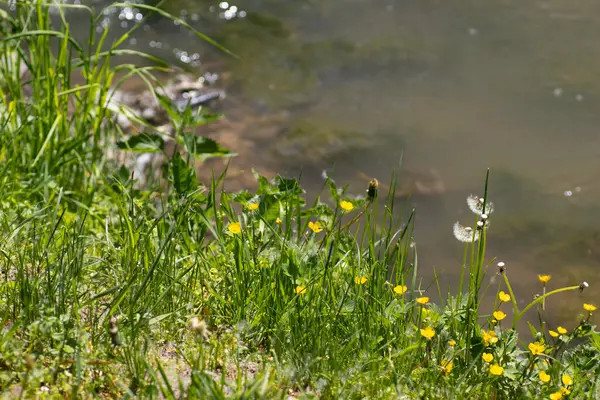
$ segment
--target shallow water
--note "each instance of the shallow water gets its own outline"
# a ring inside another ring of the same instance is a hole
[[[231,133],[233,147],[239,141],[240,163],[268,172],[302,173],[304,184],[311,190],[321,185],[320,171],[327,168],[339,184],[350,183],[353,192],[362,194],[366,185],[359,172],[387,181],[401,158],[405,174],[439,171],[448,193],[435,197],[413,197],[410,203],[418,208],[416,238],[425,286],[431,286],[434,267],[444,286],[455,284],[464,247],[451,236],[453,221],[472,222],[464,200],[469,193],[482,194],[486,169],[491,167],[490,196],[496,207],[489,233],[489,255],[504,260],[517,291],[525,301],[538,291],[537,273],[552,273],[551,286],[574,285],[588,279],[592,290],[580,297],[569,295],[548,303],[558,316],[580,311],[582,300],[593,301],[600,291],[594,288],[600,254],[599,224],[600,124],[600,2],[559,0],[523,2],[504,0],[475,1],[469,0],[371,0],[267,1],[249,0],[238,4],[213,1],[168,1],[171,11],[213,37],[242,58],[236,59],[216,50],[167,20],[151,17],[128,44],[191,67],[219,72],[230,96],[225,110],[238,130]],[[131,9],[106,15],[116,34],[131,26],[139,10]],[[97,1],[97,7],[111,2]]]

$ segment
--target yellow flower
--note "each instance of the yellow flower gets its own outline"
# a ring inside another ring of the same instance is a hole
[[[560,391],[550,394],[549,398],[552,400],[559,400],[563,398],[563,395],[561,391]]]
[[[363,276],[356,276],[354,279],[355,283],[361,285],[367,282],[368,278],[366,276],[362,275]]]
[[[551,276],[549,275],[538,275],[538,279],[541,283],[545,285],[551,278]]]
[[[403,285],[398,285],[394,287],[393,291],[398,294],[401,295],[403,295],[407,290],[408,289],[407,286]]]
[[[549,333],[551,337],[555,338],[559,336],[559,333],[556,332],[552,330],[549,330]]]
[[[279,217],[274,221],[278,224],[281,224],[282,222],[282,221]]]
[[[448,343],[450,347],[454,347],[455,346],[457,342],[454,340],[450,340]]]
[[[498,295],[499,300],[502,302],[509,302],[511,298],[509,294],[505,293],[504,291],[500,291]]]
[[[483,353],[482,355],[482,359],[486,362],[488,363],[492,361],[493,359],[493,355],[490,353]]]
[[[557,330],[559,334],[566,334],[567,332],[567,330],[561,326],[558,326]]]
[[[506,315],[503,311],[499,310],[495,312],[494,311],[493,315],[495,319],[499,321],[503,320],[506,316]]]
[[[430,339],[434,337],[435,335],[435,330],[430,327],[428,327],[420,329],[420,334],[427,339]]]
[[[536,341],[537,342],[531,343],[528,346],[528,347],[532,354],[535,356],[543,353],[545,349],[545,346],[542,344]]]
[[[344,200],[340,202],[340,205],[342,209],[348,212],[352,210],[354,207],[353,203]]]
[[[570,390],[564,387],[563,386],[560,390],[562,393],[563,394],[568,396],[571,392]]]
[[[307,289],[306,290],[306,286],[302,285],[298,285],[297,287],[296,285],[295,292],[297,294],[302,294],[302,295],[306,293]]]
[[[546,373],[547,372],[542,370],[539,374],[539,378],[542,383],[547,383],[550,381],[551,377]]]
[[[452,371],[453,367],[453,363],[452,361],[442,360],[441,365],[441,370],[444,375],[447,375]]]
[[[234,223],[230,223],[228,227],[229,232],[233,234],[237,234],[241,233],[241,224],[238,222],[232,222]]]
[[[246,208],[251,211],[255,210],[259,208],[259,204],[257,203],[250,203],[246,205]]]
[[[573,385],[573,379],[568,375],[562,375],[561,379],[562,383],[566,386],[570,386]]]
[[[429,297],[423,296],[425,297],[420,297],[416,299],[416,302],[423,305],[427,304],[429,301],[430,300]]]
[[[484,330],[482,330],[482,334],[485,345],[486,346],[497,343],[498,339],[495,332],[491,330],[488,333]]]
[[[586,311],[591,312],[597,310],[597,307],[592,304],[584,303],[583,307]]]
[[[498,364],[493,364],[495,365],[491,365],[489,370],[491,374],[495,375],[500,376],[503,374],[503,367]]]
[[[323,231],[323,229],[319,221],[313,223],[311,220],[308,224],[309,229],[311,229],[314,233],[318,233],[322,231]]]

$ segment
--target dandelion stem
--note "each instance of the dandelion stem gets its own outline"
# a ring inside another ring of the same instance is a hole
[[[527,311],[537,304],[543,302],[545,298],[557,293],[575,290],[579,290],[579,285],[575,285],[577,286],[573,286],[556,289],[545,294],[539,297],[530,303],[514,318],[513,323],[513,329],[515,329],[518,322]]]
[[[515,319],[516,320],[519,313],[518,305],[512,288],[511,286],[508,278],[506,272],[502,274],[506,285],[510,295],[511,300],[513,307],[513,330],[516,325]]]

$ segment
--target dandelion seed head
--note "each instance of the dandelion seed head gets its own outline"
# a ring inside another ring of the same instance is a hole
[[[492,203],[488,201],[486,203],[484,198],[476,196],[471,194],[467,198],[467,204],[470,210],[474,213],[481,216],[483,214],[489,215],[493,212],[494,208]],[[485,201],[485,207],[483,206]]]
[[[479,232],[474,230],[470,227],[464,226],[458,222],[456,222],[453,227],[453,233],[456,239],[464,243],[468,243],[479,240]]]

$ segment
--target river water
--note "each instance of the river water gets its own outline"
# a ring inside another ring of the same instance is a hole
[[[581,309],[581,302],[600,299],[600,282],[595,281],[600,259],[599,211],[600,176],[600,1],[551,0],[526,2],[511,0],[276,0],[228,2],[169,0],[166,9],[212,37],[240,57],[235,58],[217,50],[169,20],[150,16],[125,44],[197,70],[216,72],[229,92],[224,111],[239,129],[229,135],[243,168],[269,173],[301,174],[305,186],[312,191],[322,184],[321,171],[325,168],[339,184],[350,184],[351,192],[364,193],[367,175],[386,182],[402,159],[401,175],[426,180],[434,169],[447,190],[438,196],[413,196],[409,203],[417,209],[416,239],[424,285],[435,298],[432,276],[435,268],[443,289],[456,283],[464,247],[452,237],[453,222],[473,223],[464,200],[469,193],[482,194],[486,169],[490,168],[490,198],[496,205],[489,231],[488,255],[503,260],[523,304],[541,291],[536,274],[551,273],[550,287],[577,284],[587,279],[592,289],[582,295],[568,294],[547,302],[553,316],[567,325]],[[109,25],[117,37],[147,13],[134,5],[107,12],[103,23]],[[110,1],[86,2],[99,10]]]

